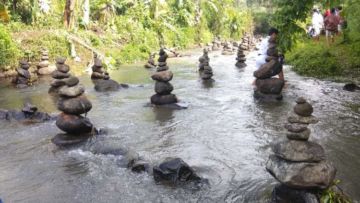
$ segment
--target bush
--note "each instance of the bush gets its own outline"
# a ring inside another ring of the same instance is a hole
[[[4,26],[0,24],[0,68],[2,71],[5,67],[6,66],[11,65],[15,65],[20,52],[15,42],[13,41],[11,36]]]
[[[30,53],[31,60],[36,61],[38,61],[40,57],[40,51],[44,48],[48,50],[50,58],[55,58],[59,56],[63,56],[68,57],[69,55],[69,45],[67,41],[65,36],[51,32],[45,32],[47,33],[42,33],[38,36],[34,36],[30,38],[30,37],[25,40],[22,41],[21,44],[23,51],[26,51]]]
[[[327,47],[325,42],[316,43],[310,40],[306,40],[299,43],[291,51],[286,54],[286,60],[289,64],[293,66],[293,70],[302,75],[311,76],[320,78],[355,77],[353,78],[360,77],[360,58],[359,60],[360,46],[359,48],[360,43],[356,44],[346,44],[337,43],[331,46],[332,47]]]
[[[263,35],[268,33],[268,31],[271,27],[270,23],[271,15],[271,14],[263,12],[257,12],[253,13],[254,22],[255,24],[254,33],[257,34]]]

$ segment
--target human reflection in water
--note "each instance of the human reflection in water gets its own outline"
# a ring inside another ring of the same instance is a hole
[[[215,83],[215,80],[214,79],[211,79],[207,80],[202,80],[202,87],[207,88],[205,89],[212,88],[213,88]]]
[[[159,121],[161,125],[171,122],[173,122],[173,118],[174,118],[173,114],[175,110],[175,109],[163,107],[158,106],[158,107],[153,108],[153,111],[155,116],[155,120]]]

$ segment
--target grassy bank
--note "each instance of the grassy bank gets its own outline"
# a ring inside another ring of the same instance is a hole
[[[324,79],[328,79],[336,81],[347,81],[360,82],[360,41],[349,43],[344,42],[343,37],[339,35],[336,39],[335,43],[328,46],[325,37],[322,37],[318,43],[310,39],[306,39],[298,42],[294,48],[286,54],[286,60],[288,64],[293,66],[293,70],[301,75],[314,77]]]

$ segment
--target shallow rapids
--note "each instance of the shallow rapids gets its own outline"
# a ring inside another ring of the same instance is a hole
[[[116,138],[125,145],[139,153],[141,157],[153,164],[160,163],[165,157],[180,157],[197,171],[199,175],[209,180],[211,186],[197,190],[190,188],[172,188],[156,184],[149,174],[134,174],[129,170],[117,166],[117,157],[109,155],[97,155],[77,149],[67,150],[60,150],[50,142],[51,138],[60,132],[53,122],[31,125],[25,125],[14,122],[0,121],[0,198],[5,202],[169,202],[265,202],[270,196],[272,188],[277,182],[265,170],[265,163],[270,153],[270,143],[285,138],[283,125],[297,97],[302,96],[313,104],[315,116],[319,118],[320,123],[308,126],[312,132],[310,139],[320,143],[325,149],[328,157],[338,169],[337,178],[342,181],[340,185],[355,200],[360,200],[360,111],[359,106],[360,94],[342,91],[343,84],[324,81],[299,76],[286,67],[284,76],[288,82],[283,92],[284,98],[282,102],[262,103],[254,100],[252,85],[256,53],[251,53],[247,57],[247,67],[241,70],[235,67],[235,56],[222,56],[218,52],[210,54],[210,63],[214,72],[214,84],[204,84],[199,78],[197,71],[197,61],[201,53],[199,50],[194,56],[168,60],[168,65],[174,73],[173,84],[175,93],[181,101],[190,104],[187,110],[175,110],[145,107],[154,91],[154,82],[150,79],[151,71],[144,69],[142,64],[127,66],[110,73],[112,78],[122,83],[128,83],[132,87],[117,92],[107,93],[95,92],[89,75],[85,74],[80,77],[81,83],[85,85],[88,98],[93,102],[93,108],[88,115],[95,126],[108,129],[108,137]],[[25,101],[30,101],[42,111],[49,112],[58,112],[48,92],[50,78],[43,78],[39,85],[21,90],[9,87],[7,82],[0,84],[0,108],[11,109],[20,109]]]

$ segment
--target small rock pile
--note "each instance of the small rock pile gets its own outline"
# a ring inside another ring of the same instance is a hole
[[[278,74],[282,71],[282,65],[279,61],[279,56],[276,41],[272,39],[269,39],[269,47],[267,53],[266,63],[262,65],[259,69],[254,72],[254,77],[256,78],[255,85],[256,87],[254,97],[261,99],[272,99],[281,100],[283,95],[281,93],[284,86],[284,81],[278,78],[271,78]]]
[[[94,59],[95,62],[92,68],[93,74],[92,72],[91,79],[95,86],[94,85],[95,90],[99,92],[116,91],[120,89],[121,87],[126,88],[128,88],[128,85],[124,84],[120,84],[117,82],[111,79],[110,78],[109,74],[105,71],[103,69],[103,65],[101,60],[97,58]]]
[[[37,73],[40,75],[47,75],[51,74],[54,70],[54,66],[49,66],[49,58],[48,51],[46,50],[42,50],[41,57],[40,61],[37,66]]]
[[[217,51],[221,50],[221,42],[219,38],[217,37],[215,37],[212,43],[212,51]]]
[[[58,116],[56,122],[56,126],[67,134],[59,134],[55,136],[52,140],[54,144],[62,146],[69,144],[75,144],[80,142],[86,139],[92,135],[93,129],[93,125],[87,117],[86,118],[86,113],[90,111],[92,107],[91,103],[84,94],[85,90],[83,86],[79,84],[79,78],[73,76],[62,80],[65,84],[59,89],[58,93],[60,97],[57,102],[57,109],[63,112]],[[85,116],[82,116],[83,113]]]
[[[144,67],[148,69],[153,68],[157,67],[156,66],[155,59],[155,53],[151,53],[147,62],[144,66]]]
[[[109,74],[105,71],[104,71],[102,62],[99,58],[95,57],[94,60],[94,65],[92,67],[92,71],[91,78],[92,80],[101,79],[107,80],[110,79]]]
[[[204,80],[208,80],[212,78],[213,74],[212,68],[210,67],[209,62],[210,60],[208,56],[208,51],[209,50],[205,49],[203,50],[203,54],[199,59],[200,64],[199,65],[199,69],[200,77]]]
[[[250,51],[250,36],[247,34],[246,33],[242,39],[241,45],[243,50]]]
[[[304,98],[300,97],[296,101],[294,109],[295,114],[290,116],[287,121],[290,122],[284,126],[288,131],[287,135],[287,140],[279,142],[272,146],[273,155],[270,155],[269,159],[266,164],[267,171],[279,181],[284,186],[275,188],[277,189],[275,196],[279,196],[281,188],[287,188],[288,191],[294,190],[293,194],[305,194],[296,191],[312,189],[322,190],[328,188],[332,183],[335,177],[336,171],[334,167],[326,158],[325,152],[321,145],[314,142],[308,141],[310,134],[310,129],[306,128],[310,124],[318,122],[316,118],[312,116],[313,108]]]
[[[242,68],[246,67],[246,65],[245,60],[246,62],[246,60],[243,48],[242,46],[238,46],[237,56],[236,61],[237,61],[235,65],[237,66],[235,67]]]
[[[70,71],[70,67],[66,64],[65,65],[66,58],[62,57],[60,57],[56,59],[56,70],[51,73],[53,79],[51,82],[51,87],[49,91],[49,93],[58,93],[58,91],[62,86],[66,85],[66,81],[65,79],[69,78],[71,76],[69,72]]]
[[[176,95],[172,94],[171,93],[174,89],[170,82],[171,81],[173,77],[173,73],[167,69],[169,69],[169,68],[166,61],[168,57],[166,53],[163,49],[160,49],[158,63],[157,72],[152,75],[152,79],[156,81],[155,86],[155,90],[156,94],[151,97],[151,103],[157,105],[173,104],[178,102]]]
[[[227,41],[224,43],[222,54],[223,55],[232,55],[233,53],[233,48],[231,43]]]
[[[14,85],[15,83],[17,88],[24,88],[30,86],[31,84],[34,80],[34,78],[32,78],[32,76],[29,70],[30,66],[29,62],[26,60],[22,60],[19,62],[20,66],[20,67],[16,69],[17,75],[13,80]]]

